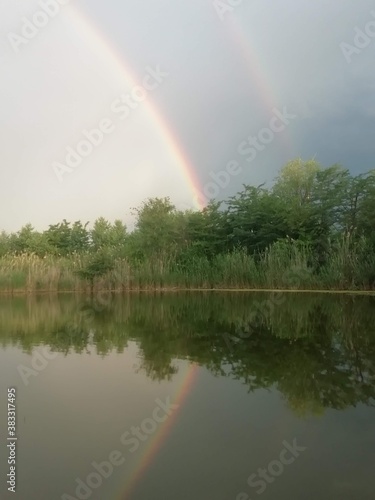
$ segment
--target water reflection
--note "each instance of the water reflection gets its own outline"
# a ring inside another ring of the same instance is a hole
[[[2,346],[22,346],[24,351],[31,353],[34,346],[47,345],[54,351],[65,354],[90,352],[92,347],[103,357],[114,351],[122,354],[132,340],[138,344],[140,355],[138,370],[144,372],[153,380],[171,380],[178,371],[175,359],[191,360],[207,368],[214,374],[239,380],[247,386],[249,392],[257,389],[275,387],[281,392],[288,405],[299,415],[323,413],[326,408],[341,409],[360,404],[374,405],[375,396],[375,297],[336,296],[313,294],[227,294],[221,293],[177,294],[112,296],[89,299],[77,296],[12,298],[0,300],[0,342]]]

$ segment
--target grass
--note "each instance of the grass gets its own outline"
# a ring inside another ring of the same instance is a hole
[[[324,266],[317,267],[314,254],[308,245],[297,242],[280,241],[271,246],[260,256],[254,256],[241,249],[230,253],[216,255],[212,258],[204,256],[191,255],[183,261],[167,256],[132,262],[123,258],[114,259],[113,268],[95,281],[94,291],[104,290],[111,291],[157,291],[178,289],[193,290],[201,289],[210,290],[237,290],[332,291],[370,291],[375,289],[375,257],[361,240],[354,249],[347,241],[343,240],[331,248]],[[32,254],[24,254],[19,256],[9,255],[0,258],[0,293],[11,294],[45,292],[72,292],[85,293],[89,291],[89,284],[77,275],[77,271],[83,269],[89,260],[91,255],[74,255],[67,257],[46,256],[42,258]]]

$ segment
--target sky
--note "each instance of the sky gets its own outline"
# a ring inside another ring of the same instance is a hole
[[[131,224],[131,210],[148,198],[169,196],[178,209],[203,207],[210,198],[224,199],[235,194],[244,184],[271,185],[283,165],[293,158],[315,159],[325,166],[339,163],[356,175],[374,168],[375,136],[375,6],[373,0],[286,0],[279,2],[267,0],[107,0],[0,0],[0,159],[0,230],[16,231],[29,221],[39,231],[64,219],[90,221],[102,216],[110,220],[119,219]]]

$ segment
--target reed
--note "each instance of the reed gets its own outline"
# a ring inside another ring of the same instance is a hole
[[[314,260],[314,253],[309,244],[291,240],[284,240],[276,242],[260,255],[251,255],[241,248],[211,257],[190,252],[183,256],[163,254],[148,260],[121,258],[113,258],[111,268],[94,280],[94,291],[110,291],[181,289],[223,289],[313,289],[369,290],[375,287],[375,256],[364,239],[354,242],[347,238],[343,238],[330,244],[326,250],[327,257],[323,266],[317,266]],[[84,269],[93,257],[89,252],[65,257],[50,255],[40,257],[34,254],[6,255],[0,258],[0,292],[14,294],[22,292],[30,293],[43,292],[55,293],[60,292],[90,292],[90,284],[80,277],[78,271]]]

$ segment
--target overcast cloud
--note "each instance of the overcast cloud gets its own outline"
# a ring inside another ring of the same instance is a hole
[[[0,229],[16,230],[28,222],[41,229],[62,219],[92,221],[99,216],[128,221],[131,208],[150,196],[170,196],[177,206],[193,206],[193,194],[163,136],[148,112],[151,103],[157,107],[195,171],[202,190],[212,179],[212,172],[220,172],[233,159],[241,165],[241,172],[217,195],[221,199],[233,194],[245,183],[272,182],[281,166],[294,157],[316,157],[324,166],[339,163],[357,174],[374,168],[375,134],[375,6],[373,0],[283,0],[244,0],[240,2],[201,0],[182,2],[175,0],[71,0],[32,38],[18,44],[9,34],[22,35],[23,16],[32,19],[44,0],[1,0],[0,19],[1,106]],[[123,121],[110,107],[122,94],[127,95],[134,89],[101,41],[108,43],[141,83],[149,71],[161,71],[164,76],[152,80],[155,85]],[[72,172],[64,172],[60,180],[52,165],[66,163],[67,147],[75,147],[84,137],[81,131],[96,128],[105,119],[110,120],[102,141]],[[239,151],[239,145],[250,136],[257,137],[275,115],[275,109],[294,115],[250,163]]]

